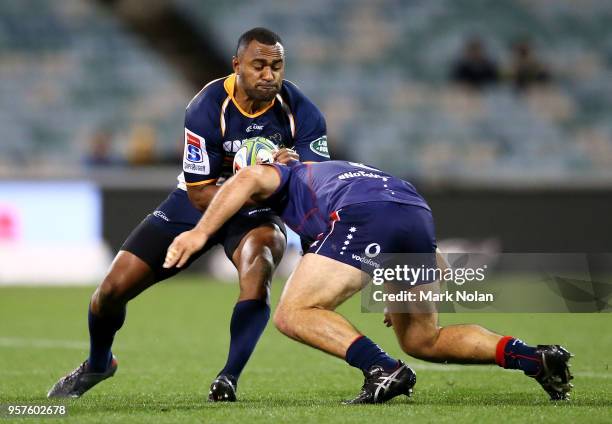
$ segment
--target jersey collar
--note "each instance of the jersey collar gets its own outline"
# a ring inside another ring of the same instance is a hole
[[[259,116],[263,114],[273,106],[275,102],[275,98],[266,106],[262,109],[252,114],[248,113],[242,109],[234,97],[236,78],[236,74],[232,73],[225,79],[224,84],[224,88],[226,92],[231,99],[233,103],[239,111],[240,113],[249,118],[254,118]]]

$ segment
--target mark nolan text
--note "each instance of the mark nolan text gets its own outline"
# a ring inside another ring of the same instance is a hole
[[[491,293],[484,293],[476,291],[472,292],[462,291],[437,293],[430,291],[413,292],[406,290],[401,291],[397,293],[385,293],[381,290],[377,290],[372,294],[374,301],[379,302],[494,302],[494,295]]]

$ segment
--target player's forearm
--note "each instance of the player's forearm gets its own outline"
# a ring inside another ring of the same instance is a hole
[[[223,186],[219,188],[214,197],[210,202],[204,214],[194,229],[195,230],[204,234],[209,237],[221,228],[223,224],[245,205],[257,191],[257,182],[253,179],[239,174],[227,181]]]

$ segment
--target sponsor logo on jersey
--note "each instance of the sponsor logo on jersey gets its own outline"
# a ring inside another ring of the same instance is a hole
[[[204,175],[209,173],[209,159],[206,150],[206,144],[205,139],[192,132],[185,128],[185,147],[183,165],[183,170],[188,173]]]
[[[271,208],[267,207],[268,208],[261,208],[252,210],[248,212],[248,215],[253,215],[261,213],[266,213],[271,211]]]
[[[159,218],[168,222],[170,221],[168,217],[167,217],[163,211],[157,210],[153,212],[153,215]]]
[[[310,143],[310,147],[311,151],[321,156],[328,158],[330,158],[327,142],[327,136],[323,136],[315,140]]]
[[[364,177],[376,179],[380,179],[384,182],[388,181],[388,177],[370,172],[366,172],[361,170],[359,171],[351,172],[347,172],[340,174],[337,178],[341,180],[343,180],[353,178]]]
[[[186,159],[191,162],[198,163],[203,162],[203,156],[202,152],[200,139],[196,136],[192,134],[186,133]]]
[[[362,263],[376,268],[380,268],[380,264],[379,263],[372,260],[372,259],[357,255],[353,253],[352,255],[352,259],[354,260]]]
[[[268,138],[268,139],[276,144],[280,146],[282,142],[282,135],[278,132],[274,134],[266,137]]]
[[[245,131],[247,133],[249,133],[253,131],[261,131],[264,127],[264,125],[259,125],[255,123],[253,123],[247,127]]]
[[[371,243],[366,247],[364,251],[367,257],[372,258],[377,257],[381,250],[381,246],[377,243]]]
[[[228,140],[223,143],[223,148],[225,152],[230,153],[235,153],[238,151],[242,144],[242,140]]]

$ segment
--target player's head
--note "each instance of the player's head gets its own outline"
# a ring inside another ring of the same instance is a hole
[[[284,49],[281,38],[273,32],[265,28],[258,27],[250,30],[241,35],[238,41],[235,55],[232,61],[233,69],[237,76],[237,80],[240,87],[250,97],[257,100],[272,100],[280,90],[284,74]]]

